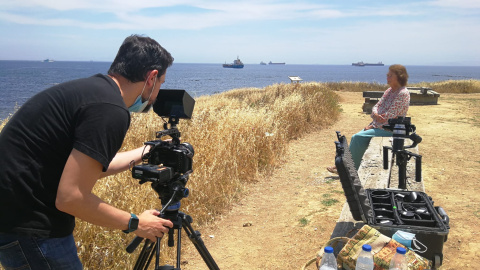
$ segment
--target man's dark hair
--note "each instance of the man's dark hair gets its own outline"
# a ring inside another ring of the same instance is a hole
[[[158,70],[158,77],[160,77],[166,73],[167,68],[171,66],[174,60],[170,53],[157,42],[153,39],[137,35],[131,35],[124,40],[108,72],[109,75],[113,75],[117,74],[122,76],[134,83],[137,82],[144,81],[148,72],[155,69]]]

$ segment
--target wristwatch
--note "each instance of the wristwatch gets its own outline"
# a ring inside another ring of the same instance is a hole
[[[138,227],[139,221],[138,217],[134,214],[132,213],[129,221],[128,228],[127,230],[123,230],[124,233],[129,233],[135,231]]]

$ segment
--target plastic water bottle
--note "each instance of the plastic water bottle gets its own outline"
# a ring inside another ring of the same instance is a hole
[[[362,250],[357,260],[355,270],[372,270],[374,269],[374,265],[373,256],[371,252],[371,246],[367,244],[362,245]]]
[[[407,265],[406,258],[405,253],[406,255],[406,249],[402,247],[397,247],[396,252],[396,253],[392,258],[391,260],[389,269],[392,270],[407,270]]]
[[[319,270],[337,270],[337,264],[336,259],[333,253],[334,251],[334,249],[332,247],[328,246],[324,248],[324,254],[321,261],[319,268]]]

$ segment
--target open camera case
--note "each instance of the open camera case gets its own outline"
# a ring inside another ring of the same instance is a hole
[[[376,229],[386,236],[391,237],[399,230],[405,231],[415,234],[415,238],[427,247],[427,252],[417,254],[432,261],[435,268],[439,267],[442,263],[443,259],[443,245],[447,240],[449,229],[449,218],[445,211],[440,207],[435,207],[432,198],[423,192],[394,189],[363,189],[358,173],[355,168],[346,137],[337,132],[336,151],[335,163],[342,186],[344,190],[347,202],[354,220],[363,222]]]

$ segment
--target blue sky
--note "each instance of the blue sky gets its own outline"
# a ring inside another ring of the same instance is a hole
[[[90,0],[0,0],[0,60],[41,60],[47,58],[63,61],[112,61],[125,37],[132,34],[143,34],[155,39],[170,52],[178,63],[218,63],[231,62],[238,56],[246,63],[257,64],[261,61],[285,62],[289,64],[348,64],[359,61],[370,62],[382,61],[387,65],[397,63],[408,65],[471,65],[480,66],[480,0],[389,1],[335,0],[276,1],[272,0]]]

